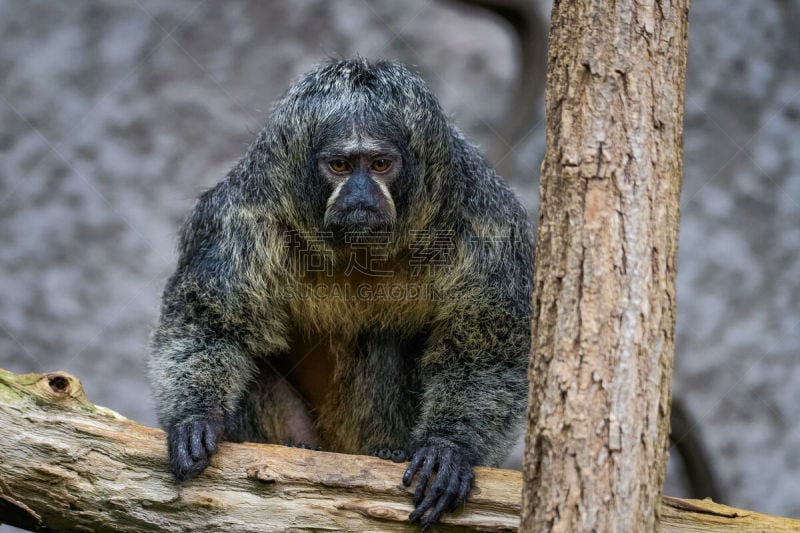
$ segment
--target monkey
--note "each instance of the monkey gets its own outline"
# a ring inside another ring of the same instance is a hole
[[[426,529],[465,502],[473,483],[475,465],[495,466],[505,457],[521,428],[527,402],[527,368],[531,343],[533,231],[522,205],[479,151],[449,118],[422,78],[400,63],[360,59],[327,60],[296,80],[273,107],[263,129],[225,178],[200,195],[180,234],[178,263],[164,290],[159,321],[152,338],[149,372],[160,424],[167,430],[170,469],[179,482],[202,473],[221,440],[284,444],[409,462],[401,482],[414,487],[412,520]]]

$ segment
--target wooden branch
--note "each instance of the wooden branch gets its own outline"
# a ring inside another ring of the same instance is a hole
[[[715,503],[709,499],[700,500],[682,499],[664,496],[660,510],[660,524],[662,533],[785,533],[800,531],[800,520],[772,516],[731,507]]]
[[[405,466],[371,457],[318,452],[269,445],[223,443],[204,474],[179,486],[168,472],[164,432],[139,425],[105,408],[95,406],[86,399],[79,381],[65,372],[17,375],[0,370],[0,502],[0,520],[27,529],[44,528],[62,531],[274,531],[291,529],[418,531],[406,520],[412,509],[410,491],[399,483]],[[520,476],[518,472],[480,468],[469,507],[445,518],[440,531],[512,531],[518,525]]]
[[[203,476],[178,486],[168,472],[163,431],[140,425],[87,400],[78,379],[65,372],[19,375],[0,370],[0,521],[33,531],[259,531],[324,529],[346,531],[417,531],[406,520],[411,507],[410,491],[399,483],[404,466],[378,459],[266,445],[224,443]],[[465,508],[444,518],[437,531],[516,531],[519,524],[521,480],[520,472],[478,467],[476,485]],[[662,531],[800,531],[800,521],[762,515],[702,501],[665,498],[662,508]]]

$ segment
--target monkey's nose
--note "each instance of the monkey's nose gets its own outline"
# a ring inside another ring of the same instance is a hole
[[[358,173],[349,179],[341,191],[341,207],[345,210],[354,210],[359,209],[377,212],[381,210],[382,193],[377,184],[368,176],[362,173]]]

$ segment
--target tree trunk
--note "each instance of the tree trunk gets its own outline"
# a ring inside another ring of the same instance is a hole
[[[546,93],[547,149],[542,167],[535,281],[529,417],[525,456],[522,525],[524,531],[657,531],[660,497],[667,458],[669,406],[675,318],[675,273],[682,166],[682,128],[689,0],[645,2],[620,1],[555,0],[552,12]]]

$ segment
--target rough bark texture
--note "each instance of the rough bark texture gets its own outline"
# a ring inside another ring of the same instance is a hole
[[[404,465],[365,456],[352,456],[267,445],[223,443],[208,469],[200,477],[178,486],[168,471],[164,432],[136,424],[105,408],[94,406],[86,399],[78,380],[65,372],[17,375],[0,370],[0,520],[23,528],[67,531],[177,531],[281,531],[285,530],[388,531],[419,531],[419,526],[408,523],[412,491],[400,485]],[[443,518],[440,531],[508,531],[518,528],[520,475],[513,471],[479,468],[468,507]]]
[[[536,260],[529,424],[526,444],[522,527],[527,531],[655,531],[658,526],[658,505],[667,457],[668,422],[675,319],[675,273],[682,166],[682,137],[689,0],[643,2],[555,1],[552,12],[546,93],[547,151],[542,167]]]
[[[403,466],[376,459],[256,444],[224,444],[205,474],[193,481],[178,486],[167,472],[164,432],[136,424],[109,410],[88,402],[77,379],[63,372],[17,375],[0,370],[0,521],[35,531],[274,531],[278,530],[391,531],[414,531],[418,529],[405,521],[411,508],[409,491],[398,484]],[[468,505],[456,514],[446,516],[436,531],[518,531],[522,477],[517,471],[480,468]],[[664,499],[662,507],[662,530],[669,533],[740,531],[800,531],[800,521],[764,515],[699,500]]]

